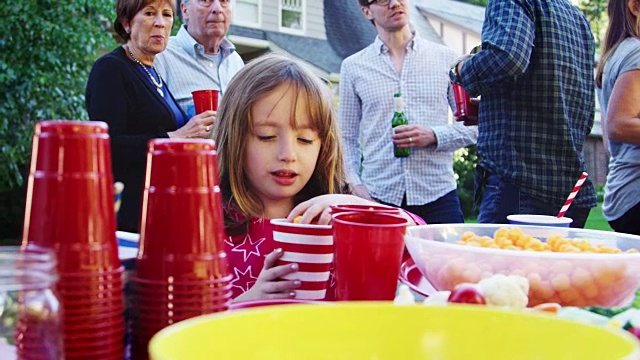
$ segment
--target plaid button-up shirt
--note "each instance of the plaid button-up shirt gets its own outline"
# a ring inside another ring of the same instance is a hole
[[[339,118],[345,147],[346,163],[350,180],[354,184],[364,184],[374,198],[399,206],[405,193],[408,205],[423,205],[434,201],[456,188],[456,182],[453,170],[453,151],[476,142],[477,127],[465,127],[462,123],[450,124],[448,120],[449,107],[456,108],[447,71],[456,58],[452,49],[424,40],[416,33],[407,46],[407,51],[401,73],[395,71],[387,48],[378,36],[370,46],[344,60],[341,69]],[[391,121],[394,113],[393,95],[396,91],[402,93],[409,124],[417,124],[432,128],[437,138],[437,146],[412,148],[410,156],[405,158],[394,158]]]
[[[594,122],[595,98],[593,75],[594,67],[594,40],[587,21],[578,9],[565,0],[490,0],[486,9],[482,35],[483,50],[463,64],[460,75],[463,86],[473,96],[482,95],[479,112],[479,126],[478,149],[482,159],[480,164],[503,179],[520,187],[524,192],[548,202],[559,210],[585,167],[581,153],[585,139],[590,132]],[[580,207],[592,207],[596,205],[595,191],[591,180],[586,181],[573,204]]]

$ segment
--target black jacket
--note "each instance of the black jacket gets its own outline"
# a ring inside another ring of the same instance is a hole
[[[88,81],[85,95],[87,111],[91,120],[103,121],[108,124],[111,141],[111,155],[115,181],[122,181],[125,186],[120,210],[118,214],[118,229],[127,231],[138,232],[144,183],[147,144],[150,139],[168,137],[167,132],[176,130],[176,120],[173,112],[144,73],[140,71],[136,63],[127,56],[123,47],[119,47],[98,59],[93,66]],[[163,91],[173,98],[164,83]]]

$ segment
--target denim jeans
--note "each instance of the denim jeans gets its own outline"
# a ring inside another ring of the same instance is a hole
[[[476,168],[475,181],[475,205],[480,208],[478,219],[478,223],[486,223],[505,224],[509,223],[507,216],[513,214],[527,214],[550,215],[555,216],[559,212],[562,205],[555,206],[522,192],[520,188],[508,182],[502,180],[497,175],[493,174],[479,166]],[[591,208],[580,208],[573,206],[570,207],[565,216],[574,219],[570,227],[579,228],[583,228],[585,224]]]
[[[417,205],[407,206],[406,196],[405,196],[400,207],[403,209],[421,217],[428,224],[455,223],[463,223],[464,219],[458,195],[457,190],[453,190],[445,195],[430,203],[422,205]],[[386,205],[396,206],[392,204],[388,204]]]

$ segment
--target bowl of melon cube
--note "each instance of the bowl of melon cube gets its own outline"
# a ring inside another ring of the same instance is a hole
[[[495,274],[518,275],[527,278],[529,282],[529,306],[552,302],[567,306],[589,306],[616,307],[630,305],[640,284],[640,236],[596,230],[538,226],[497,224],[434,224],[408,227],[405,237],[406,246],[415,263],[426,279],[438,290],[453,290],[459,283],[476,283]]]

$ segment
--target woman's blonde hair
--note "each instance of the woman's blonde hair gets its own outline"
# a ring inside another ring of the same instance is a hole
[[[244,155],[248,136],[252,131],[251,110],[255,103],[281,85],[289,85],[297,96],[296,103],[299,99],[306,103],[312,129],[317,130],[321,143],[321,147],[316,167],[309,181],[295,198],[296,204],[319,195],[345,192],[343,162],[338,129],[332,104],[332,96],[327,85],[304,65],[296,61],[280,55],[268,54],[252,61],[235,75],[223,97],[218,112],[218,117],[212,135],[218,150],[218,166],[222,193],[226,210],[231,203],[246,217],[256,216],[262,217],[264,205],[251,187],[244,169],[252,164],[246,164]],[[294,118],[292,126],[296,127]]]
[[[606,31],[604,43],[602,45],[601,56],[596,73],[596,85],[602,89],[602,79],[604,68],[608,59],[615,51],[621,42],[630,37],[640,37],[640,18],[632,13],[628,5],[628,0],[609,0],[607,12],[609,20],[608,26]],[[635,6],[640,6],[639,0],[633,0],[636,2]]]

